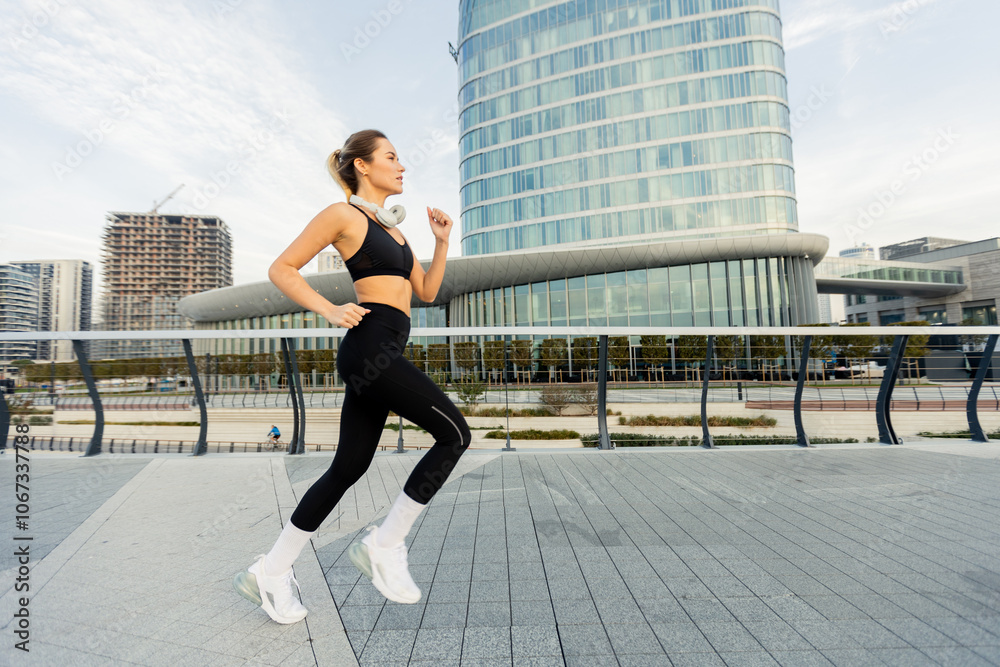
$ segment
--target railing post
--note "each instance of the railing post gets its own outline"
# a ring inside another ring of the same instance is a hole
[[[504,358],[502,374],[502,379],[504,384],[506,436],[505,446],[502,451],[509,452],[517,451],[511,446],[510,427],[510,414],[508,390],[508,337],[503,335],[503,346]]]
[[[876,406],[876,417],[880,441],[883,444],[901,444],[902,440],[897,436],[892,426],[890,416],[891,397],[901,365],[902,357],[908,341],[909,335],[896,335],[888,358],[882,382],[880,386]]]
[[[981,425],[978,416],[978,399],[981,388],[991,365],[998,341],[998,335],[994,334],[989,336],[979,364],[973,384],[970,388],[967,400],[967,416],[972,440],[976,442],[989,442],[989,439]]]
[[[798,445],[804,447],[810,446],[809,438],[804,428],[802,417],[801,406],[805,380],[808,376],[809,358],[812,336],[808,335],[803,337],[800,362],[794,400],[794,419]]]
[[[288,338],[280,338],[281,349],[289,390],[289,398],[293,412],[293,431],[288,448],[288,454],[295,453],[299,436],[300,424],[299,404],[295,390],[295,379],[293,371],[291,344]]]
[[[8,433],[11,424],[10,415],[7,404],[6,393],[5,388],[0,387],[0,452],[4,451],[7,445]]]
[[[401,414],[398,418],[398,425],[399,427],[397,443],[397,453],[404,453],[403,425],[403,420]]]
[[[612,450],[607,424],[607,379],[608,357],[608,335],[600,335],[599,340],[598,383],[598,448],[602,450]]]
[[[714,335],[708,335],[706,342],[706,354],[705,363],[703,371],[703,377],[701,399],[701,417],[703,436],[703,442],[701,446],[708,449],[715,448],[714,442],[709,430],[708,422],[707,405],[709,382],[709,375],[711,363],[714,357]]]
[[[103,408],[89,364],[82,341],[73,339],[72,344],[92,402],[95,413],[95,428],[90,442],[84,455],[86,457],[101,454],[101,445],[103,436],[104,420]]]
[[[192,456],[198,456],[207,453],[207,408],[193,353],[190,339],[182,339],[183,346],[187,363],[200,413],[200,425],[198,441],[193,449]]]
[[[294,386],[293,401],[297,401],[299,417],[299,424],[297,429],[293,434],[293,440],[289,447],[289,454],[304,454],[304,444],[306,425],[306,417],[304,397],[302,382],[298,370],[295,339],[288,339],[289,356],[291,363],[292,376],[294,379]]]

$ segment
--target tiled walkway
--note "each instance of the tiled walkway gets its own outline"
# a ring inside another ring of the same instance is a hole
[[[304,490],[327,467],[330,455],[287,456],[137,457],[97,460],[38,455],[32,464],[39,533],[61,538],[34,570],[32,654],[12,651],[12,594],[0,602],[0,663],[19,664],[374,664],[707,665],[1000,665],[1000,445],[955,444],[753,449],[468,453],[411,533],[410,564],[425,597],[418,605],[388,604],[350,564],[344,552],[365,526],[383,516],[419,455],[379,454],[368,474],[336,509],[295,567],[310,614],[305,623],[280,627],[230,589],[231,575],[268,547]],[[97,473],[104,466],[89,515],[59,510],[61,493]],[[14,471],[9,451],[0,461],[0,494],[10,505]],[[14,574],[0,572],[0,591],[9,591]],[[10,527],[3,525],[0,540],[11,545]]]

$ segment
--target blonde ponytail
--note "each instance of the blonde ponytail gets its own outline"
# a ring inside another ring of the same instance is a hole
[[[379,139],[386,139],[385,135],[377,130],[362,130],[351,135],[345,143],[343,148],[334,150],[327,159],[327,169],[331,176],[344,191],[348,199],[358,191],[358,174],[354,164],[355,160],[359,158],[370,163]]]

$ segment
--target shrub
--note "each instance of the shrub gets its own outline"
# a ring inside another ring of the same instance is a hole
[[[634,416],[627,418],[619,417],[619,425],[640,426],[688,426],[701,427],[701,415],[675,416],[660,416],[648,415],[646,416]],[[761,415],[757,417],[709,416],[708,423],[710,427],[774,427],[777,423],[777,419]]]
[[[561,415],[564,410],[573,402],[573,391],[568,386],[560,384],[552,385],[550,384],[543,388],[540,396],[542,403],[546,405],[555,415]]]
[[[610,440],[618,447],[691,446],[700,446],[702,442],[701,438],[696,436],[666,436],[626,433],[610,433]],[[713,440],[716,445],[759,445],[782,444],[796,444],[797,440],[795,436],[747,435],[737,435],[733,436],[713,436]],[[814,444],[853,443],[858,442],[855,438],[810,438],[810,442]],[[585,447],[597,447],[598,434],[581,436],[581,441]]]
[[[575,439],[580,438],[580,434],[576,431],[564,429],[552,430],[545,431],[534,429],[529,429],[525,430],[515,430],[510,432],[510,436],[512,440],[552,440]],[[506,439],[506,431],[502,430],[494,430],[486,433],[484,437],[490,439]]]

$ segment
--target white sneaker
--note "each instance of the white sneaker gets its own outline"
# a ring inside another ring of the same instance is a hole
[[[308,612],[295,595],[295,590],[301,591],[290,567],[283,575],[273,576],[264,574],[264,555],[260,555],[248,569],[240,572],[234,577],[233,584],[237,592],[265,610],[272,620],[281,624],[291,624],[304,619]]]
[[[387,548],[377,546],[377,527],[371,526],[368,533],[362,540],[351,545],[348,554],[353,564],[369,578],[373,584],[387,599],[404,604],[413,604],[421,599],[421,592],[411,577],[408,570],[407,551],[404,541],[393,547]]]

